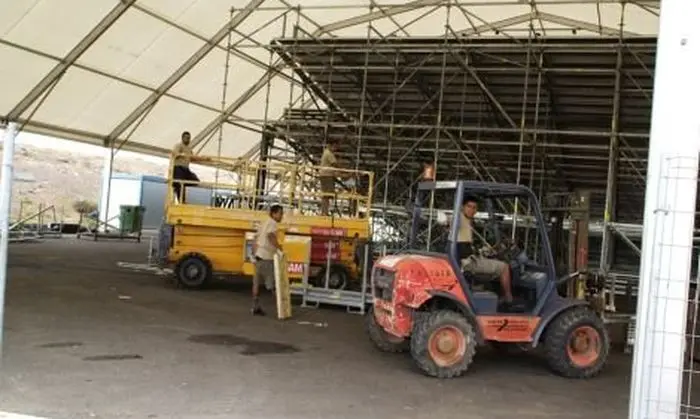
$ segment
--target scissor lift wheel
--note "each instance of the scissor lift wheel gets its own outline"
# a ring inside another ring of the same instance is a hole
[[[201,289],[206,287],[211,280],[212,274],[212,270],[210,262],[203,256],[195,254],[189,254],[182,257],[177,264],[174,272],[179,285],[187,289]]]

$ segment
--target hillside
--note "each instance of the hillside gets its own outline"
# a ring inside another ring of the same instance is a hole
[[[56,208],[57,218],[63,217],[64,221],[77,221],[77,215],[71,207],[76,200],[86,200],[98,203],[101,185],[103,157],[95,155],[18,144],[15,151],[15,181],[13,191],[12,220],[17,220],[21,213],[25,216],[38,210],[40,205],[47,206],[52,204]],[[121,155],[117,153],[114,164],[114,171],[121,173],[165,176],[168,163],[164,160],[160,163],[137,157],[132,153]],[[44,222],[54,221],[52,215],[48,215]],[[209,177],[200,175],[202,179]]]

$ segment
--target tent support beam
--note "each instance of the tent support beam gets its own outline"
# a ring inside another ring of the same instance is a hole
[[[243,9],[230,20],[213,36],[169,77],[145,100],[121,122],[117,125],[105,139],[104,143],[107,145],[111,143],[122,134],[142,116],[146,111],[154,106],[158,100],[190,71],[212,50],[228,36],[229,32],[235,29],[247,19],[265,0],[251,0]]]
[[[134,4],[136,0],[122,0],[68,53],[63,60],[58,63],[7,115],[8,121],[15,121],[39,98],[80,58],[130,7]]]

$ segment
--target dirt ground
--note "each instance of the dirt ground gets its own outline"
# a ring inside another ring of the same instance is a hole
[[[249,316],[248,284],[224,284],[213,290],[197,292],[178,290],[158,276],[124,270],[116,266],[117,261],[144,262],[147,244],[62,239],[48,239],[42,243],[11,245],[6,318],[6,337],[0,396],[0,410],[56,418],[406,418],[553,418],[626,417],[629,388],[630,357],[615,353],[603,375],[590,381],[574,381],[553,376],[535,356],[504,358],[485,351],[477,355],[473,369],[462,378],[442,382],[418,374],[408,356],[378,353],[364,335],[362,317],[335,309],[295,309],[294,318],[285,322]]]

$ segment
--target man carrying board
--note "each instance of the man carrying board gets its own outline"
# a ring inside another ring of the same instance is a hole
[[[274,257],[276,252],[282,252],[282,247],[277,238],[278,223],[283,219],[283,209],[281,205],[271,205],[269,212],[269,217],[259,225],[255,237],[253,244],[253,253],[255,260],[255,271],[252,288],[253,306],[251,311],[253,315],[265,315],[264,311],[260,305],[259,300],[259,288],[261,284],[264,284],[267,290],[273,290],[275,281]]]

